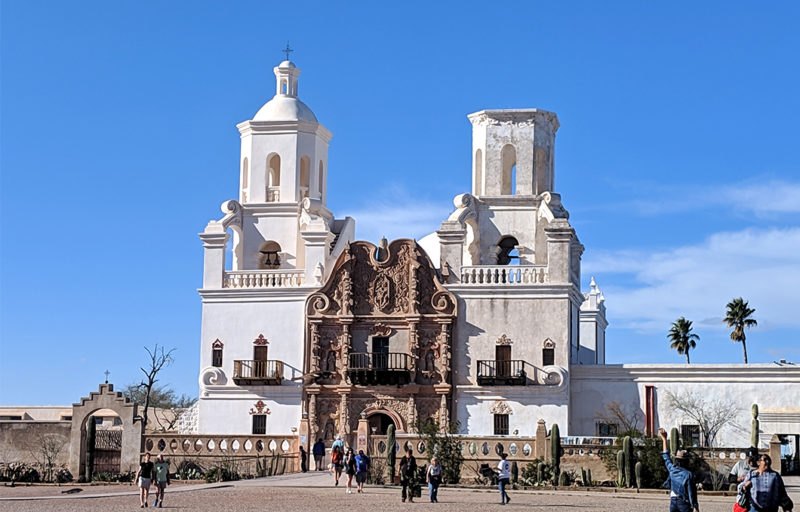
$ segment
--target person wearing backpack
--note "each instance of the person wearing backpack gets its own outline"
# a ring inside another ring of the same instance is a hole
[[[335,486],[339,486],[339,480],[342,474],[343,462],[343,453],[338,446],[334,446],[331,455],[331,464],[334,476]]]
[[[414,479],[416,478],[417,466],[416,461],[411,448],[406,448],[406,454],[402,458],[400,462],[400,480],[402,488],[401,497],[404,503],[407,498],[409,502],[413,502],[414,490]]]
[[[358,454],[355,458],[356,464],[356,471],[357,493],[363,493],[363,487],[366,480],[371,462],[368,456],[365,455],[363,450],[359,450]]]

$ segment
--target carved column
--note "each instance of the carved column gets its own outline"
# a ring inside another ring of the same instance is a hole
[[[316,394],[309,395],[308,412],[309,433],[311,438],[312,442],[316,441],[319,430],[317,414],[317,399]]]
[[[320,338],[318,329],[318,325],[315,323],[311,323],[310,326],[311,348],[312,356],[311,373],[316,373],[320,371],[320,364],[319,366],[320,358]]]
[[[346,380],[349,367],[349,355],[351,348],[351,336],[349,328],[349,324],[342,324],[342,333],[339,342],[341,348],[340,351],[340,364],[343,382]]]
[[[339,418],[340,422],[339,427],[339,435],[341,435],[343,439],[347,439],[346,436],[349,435],[349,420],[348,401],[348,397],[346,394],[342,394],[340,399],[339,412]]]
[[[443,323],[441,325],[441,330],[439,336],[439,342],[441,366],[441,383],[444,384],[448,382],[449,374],[451,370],[451,349],[449,331],[449,324]]]
[[[409,368],[411,375],[411,382],[416,382],[417,361],[419,357],[418,353],[419,351],[419,341],[417,329],[417,324],[412,322],[408,324],[409,326],[409,353],[410,359]]]
[[[439,414],[439,421],[440,431],[444,433],[449,430],[449,411],[447,405],[447,395],[443,394],[441,396]]]
[[[418,418],[415,400],[415,396],[411,395],[408,400],[407,407],[408,408],[407,415],[408,431],[412,433],[416,433],[417,418]]]

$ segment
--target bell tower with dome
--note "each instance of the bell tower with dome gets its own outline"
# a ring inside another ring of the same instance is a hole
[[[312,110],[298,98],[298,79],[301,72],[293,62],[286,60],[274,68],[276,79],[276,95],[256,113],[253,119],[241,123],[237,126],[241,135],[241,161],[240,200],[241,204],[274,203],[296,203],[308,197],[325,202],[328,147],[332,134],[317,119]]]

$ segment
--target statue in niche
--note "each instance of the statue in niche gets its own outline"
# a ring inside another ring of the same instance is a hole
[[[326,363],[324,369],[324,371],[335,373],[336,369],[336,352],[332,350],[329,350],[326,359]]]
[[[428,350],[425,357],[425,370],[428,372],[432,372],[436,371],[435,362],[436,357],[435,356],[433,350]]]
[[[326,441],[334,439],[335,435],[335,430],[333,421],[329,419],[326,422],[324,428],[324,440]]]

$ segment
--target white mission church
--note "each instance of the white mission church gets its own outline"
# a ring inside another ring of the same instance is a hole
[[[329,168],[328,149],[332,135],[298,97],[299,69],[288,60],[275,67],[276,93],[250,120],[240,123],[239,198],[222,203],[223,217],[210,222],[200,235],[204,250],[201,353],[199,401],[183,426],[184,433],[300,435],[305,441],[341,435],[352,442],[361,417],[379,434],[393,423],[399,433],[412,432],[417,421],[431,418],[444,425],[457,420],[462,433],[471,436],[534,436],[539,421],[559,425],[563,436],[610,436],[618,426],[603,413],[611,401],[642,417],[641,426],[651,434],[659,427],[681,426],[686,435],[696,435],[695,421],[669,407],[666,393],[690,393],[709,401],[733,398],[742,405],[716,441],[719,446],[749,446],[752,402],[760,406],[762,448],[776,434],[790,434],[795,454],[800,430],[800,366],[771,364],[685,365],[605,365],[606,315],[603,295],[593,281],[587,293],[580,290],[582,246],[554,185],[555,136],[560,124],[556,114],[538,109],[485,110],[468,115],[472,128],[472,191],[454,196],[454,210],[437,231],[420,240],[402,239],[377,244],[354,240],[355,218],[337,218],[327,207],[327,180],[336,177],[335,165]]]

